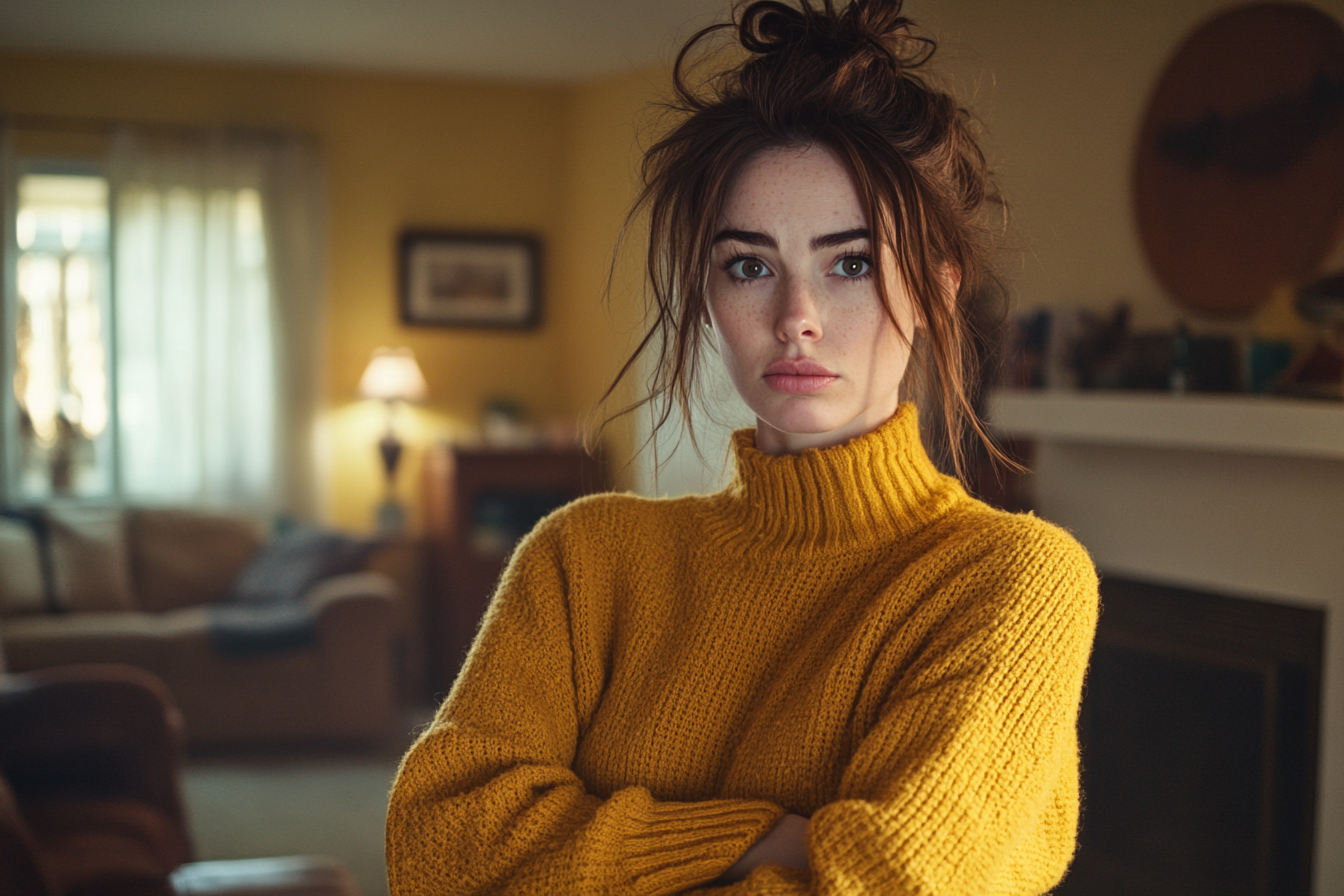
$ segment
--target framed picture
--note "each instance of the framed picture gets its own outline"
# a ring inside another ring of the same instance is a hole
[[[450,233],[439,231],[413,230],[402,233],[399,243],[400,293],[402,320],[410,325],[502,328],[531,328],[539,322],[540,250],[538,239],[529,236]]]

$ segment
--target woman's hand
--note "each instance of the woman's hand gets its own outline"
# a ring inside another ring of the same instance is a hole
[[[716,879],[715,883],[730,883],[744,879],[755,867],[762,865],[776,865],[805,870],[809,868],[806,841],[809,819],[795,814],[787,814],[760,840],[755,843],[736,863]]]

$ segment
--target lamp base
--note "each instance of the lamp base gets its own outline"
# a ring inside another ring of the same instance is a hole
[[[402,444],[391,431],[391,422],[389,417],[389,432],[377,443],[387,477],[390,481],[394,479],[403,448]]]
[[[401,532],[405,528],[406,516],[405,508],[397,500],[387,499],[379,505],[376,514],[377,530],[382,534],[392,534]]]

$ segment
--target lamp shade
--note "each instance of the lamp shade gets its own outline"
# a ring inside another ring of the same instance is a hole
[[[358,392],[360,397],[387,400],[423,401],[427,395],[427,384],[410,348],[377,348],[359,383]]]

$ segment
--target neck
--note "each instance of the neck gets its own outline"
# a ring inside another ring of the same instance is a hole
[[[764,454],[771,456],[796,455],[806,450],[830,448],[875,431],[894,416],[897,411],[899,402],[894,394],[890,400],[875,408],[869,407],[861,414],[839,428],[820,433],[790,432],[776,428],[757,416],[755,447]]]

